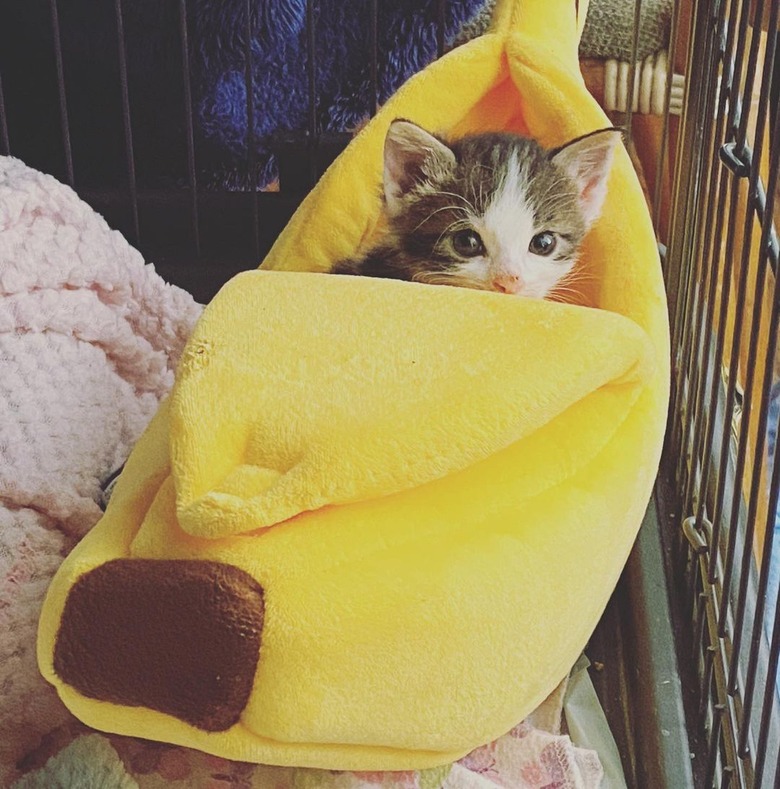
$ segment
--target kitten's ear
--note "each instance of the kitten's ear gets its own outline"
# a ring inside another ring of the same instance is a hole
[[[453,152],[441,141],[420,127],[406,120],[396,120],[391,123],[385,140],[384,155],[384,193],[387,207],[391,214],[395,213],[400,209],[402,199],[416,186],[427,181],[435,181],[445,176],[454,168],[456,161]]]
[[[601,212],[607,190],[607,179],[613,158],[614,150],[623,135],[620,129],[610,128],[591,133],[568,143],[550,154],[551,161],[563,168],[575,182],[579,188],[579,198],[583,216],[588,227],[597,219]]]

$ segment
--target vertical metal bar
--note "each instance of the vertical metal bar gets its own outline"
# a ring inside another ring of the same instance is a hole
[[[745,151],[748,121],[749,121],[751,104],[750,98],[755,80],[761,36],[761,31],[764,8],[764,0],[754,0],[754,13],[750,44],[743,97],[748,99],[747,104],[743,99],[742,106],[742,111],[736,136],[736,151],[738,156]],[[769,61],[768,50],[765,59],[765,66]],[[764,83],[768,87],[771,77]],[[776,10],[776,1],[773,5],[772,11]],[[774,36],[767,37],[773,40]],[[770,30],[776,29],[770,26]],[[747,10],[743,13],[747,14]]]
[[[682,7],[682,3],[675,3],[672,17],[669,42],[664,103],[664,110],[660,152],[656,170],[655,189],[653,199],[653,209],[652,214],[654,228],[658,228],[660,224],[660,212],[663,189],[662,188],[663,177],[668,153],[670,126],[669,122],[670,116],[669,111],[672,87],[675,70],[674,66],[676,55],[677,41],[679,26],[679,19]],[[668,260],[664,260],[664,277],[668,280]],[[665,243],[669,240],[663,239]]]
[[[253,27],[252,14],[252,0],[245,0],[244,5],[245,22],[244,39],[244,71],[246,98],[247,141],[247,180],[250,193],[250,199],[252,218],[252,238],[255,256],[258,257],[260,253],[259,232],[259,222],[257,196],[257,161],[256,142],[254,130],[254,98],[252,64]]]
[[[0,154],[5,155],[10,155],[10,144],[7,123],[4,94],[2,86],[2,75],[0,75]]]
[[[725,709],[722,704],[716,704],[713,709],[712,726],[708,743],[706,777],[703,785],[710,788],[713,784],[716,767],[723,716]]]
[[[694,635],[692,641],[692,652],[691,659],[695,660],[702,649],[705,641],[706,627],[706,602],[708,596],[706,592],[697,592],[699,561],[698,554],[691,552],[691,569],[689,573],[688,591],[693,614],[692,623],[694,630]]]
[[[692,642],[692,661],[696,656],[704,641],[706,628],[706,593],[697,594],[700,568],[699,555],[691,549],[689,554],[690,562],[687,581],[688,600],[690,600],[692,612],[692,623],[695,629],[695,633]],[[690,548],[690,543],[686,543],[686,545]]]
[[[633,135],[632,125],[633,113],[633,106],[636,87],[637,67],[638,47],[641,22],[642,0],[634,0],[634,21],[632,46],[631,55],[631,61],[629,65],[628,90],[628,101],[626,111],[625,127],[626,131],[626,145],[631,146]]]
[[[713,676],[715,653],[716,651],[714,647],[710,645],[705,649],[704,663],[704,667],[699,697],[698,716],[699,727],[703,727],[710,698]]]
[[[445,39],[446,17],[446,0],[437,0],[437,49],[438,57],[441,57],[445,51]]]
[[[122,0],[115,0],[115,10],[117,30],[119,67],[125,143],[128,178],[131,206],[133,241],[138,244],[140,237],[136,175],[129,98],[127,65],[122,8]]]
[[[180,38],[182,53],[182,71],[184,86],[184,96],[187,148],[188,181],[191,192],[191,219],[195,256],[200,257],[199,212],[197,177],[195,160],[194,129],[192,102],[191,75],[189,59],[188,23],[187,16],[187,0],[179,0]]]
[[[69,185],[74,186],[74,173],[67,104],[61,42],[61,34],[58,16],[57,0],[50,0],[50,8],[54,47],[60,110],[61,128],[62,141],[65,159],[66,175]]]
[[[676,422],[677,406],[683,385],[679,367],[680,338],[692,275],[690,249],[692,226],[695,220],[691,210],[695,200],[694,182],[697,170],[701,163],[699,157],[677,155],[675,159],[672,190],[673,209],[670,221],[669,247],[667,258],[667,272],[674,275],[674,279],[669,277],[668,290],[675,295],[671,320],[672,341],[671,345],[673,369],[675,373],[672,377],[672,421]],[[690,79],[685,82],[684,105],[686,109],[681,118],[678,147],[682,150],[697,151],[695,145],[700,135],[698,111],[702,98],[703,79]],[[692,36],[687,55],[686,73],[694,73],[694,56],[707,32],[705,14],[700,13],[697,6],[691,20]],[[672,433],[675,438],[679,437],[678,431],[673,428]],[[678,449],[678,456],[683,453]]]
[[[307,74],[309,104],[308,109],[308,148],[310,171],[310,181],[313,186],[317,179],[317,154],[319,138],[319,133],[317,113],[317,87],[316,70],[317,66],[316,49],[316,24],[314,0],[307,0],[306,7]]]
[[[370,75],[372,103],[371,110],[372,115],[376,114],[379,108],[378,66],[378,0],[370,0],[370,7],[369,34],[370,60]]]
[[[755,784],[754,789],[761,789],[765,775],[768,738],[769,734],[771,714],[776,703],[778,668],[780,660],[780,600],[776,606],[769,652],[767,671],[768,680],[764,689],[762,709],[756,746],[755,769]],[[780,774],[780,753],[779,751],[775,768],[775,786]]]
[[[690,74],[698,67],[698,79],[686,80],[686,111],[682,118],[681,140],[685,150],[691,152],[691,156],[677,156],[674,199],[677,210],[673,213],[672,240],[670,259],[675,258],[680,267],[684,261],[689,263],[677,300],[673,330],[673,350],[676,355],[686,347],[691,321],[683,319],[688,316],[694,299],[694,266],[700,263],[698,256],[693,254],[700,211],[701,191],[698,182],[704,160],[703,153],[704,128],[702,119],[707,112],[716,90],[717,74],[715,68],[716,58],[710,56],[716,44],[708,25],[708,14],[704,5],[697,5],[694,23],[694,37],[688,53],[687,70]],[[720,33],[725,21],[725,3],[721,3],[718,29]],[[679,400],[674,400],[674,413],[680,414]],[[725,104],[724,86],[721,85],[720,103]],[[678,387],[677,398],[681,394]]]

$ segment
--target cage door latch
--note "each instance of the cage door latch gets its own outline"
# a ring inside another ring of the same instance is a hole
[[[696,528],[696,516],[691,516],[684,519],[682,523],[682,527],[683,533],[689,543],[694,554],[702,554],[707,552],[708,548],[708,544],[703,532]]]
[[[721,146],[719,150],[719,158],[724,165],[739,178],[748,178],[752,162],[752,154],[748,146],[744,145],[738,153],[736,142],[730,142]]]

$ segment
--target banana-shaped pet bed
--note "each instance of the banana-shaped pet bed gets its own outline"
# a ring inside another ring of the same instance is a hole
[[[507,731],[542,701],[573,665],[606,604],[636,535],[652,487],[663,435],[668,383],[666,306],[653,232],[641,190],[624,149],[617,152],[602,216],[586,239],[585,262],[592,275],[588,308],[462,289],[374,279],[312,275],[353,254],[372,235],[379,216],[383,142],[390,122],[399,116],[453,135],[496,129],[524,133],[551,147],[609,123],[585,88],[578,69],[578,20],[573,0],[510,0],[499,4],[492,32],[449,54],[407,83],[338,159],[298,211],[261,268],[232,279],[203,313],[182,360],[174,390],[131,455],[103,519],[67,558],[51,585],[41,617],[38,651],[41,670],[76,716],[94,728],[181,744],[238,760],[341,769],[412,769],[448,762]]]

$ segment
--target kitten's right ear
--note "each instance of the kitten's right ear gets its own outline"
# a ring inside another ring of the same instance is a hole
[[[391,123],[385,140],[384,153],[384,194],[387,207],[391,214],[397,213],[401,207],[403,199],[411,190],[427,181],[436,181],[447,175],[455,166],[456,162],[454,153],[441,141],[420,127],[408,121],[399,119]]]
[[[590,226],[600,215],[607,191],[607,180],[612,162],[615,148],[622,138],[622,130],[615,128],[607,128],[590,133],[571,141],[560,148],[550,152],[551,161],[563,168],[574,181],[579,191],[579,202],[586,225]]]

